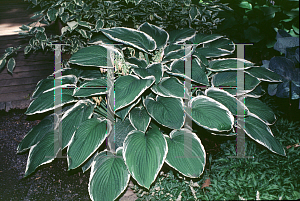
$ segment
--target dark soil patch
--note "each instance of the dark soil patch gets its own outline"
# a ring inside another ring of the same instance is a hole
[[[71,200],[90,200],[88,190],[89,171],[84,174],[80,171],[74,172],[67,172],[67,160],[62,158],[55,159],[52,163],[41,166],[31,175],[26,178],[24,178],[28,155],[28,151],[23,154],[16,154],[18,144],[30,130],[32,128],[39,123],[39,120],[28,120],[24,114],[25,110],[12,110],[7,113],[0,110],[0,141],[1,145],[0,152],[1,161],[0,168],[0,187],[1,191],[0,196],[0,200]]]

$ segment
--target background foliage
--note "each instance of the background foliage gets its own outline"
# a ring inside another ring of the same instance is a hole
[[[176,29],[187,28],[193,28],[201,33],[212,33],[216,31],[217,27],[224,19],[218,18],[219,12],[223,10],[232,10],[226,4],[218,3],[218,1],[208,1],[174,0],[167,1],[161,0],[156,1],[148,0],[131,1],[123,0],[118,1],[90,0],[49,0],[45,1],[37,0],[27,0],[30,4],[29,8],[40,7],[40,11],[34,13],[33,18],[35,21],[21,27],[22,32],[18,33],[23,37],[28,37],[29,43],[24,49],[24,55],[37,50],[48,51],[54,51],[54,47],[51,43],[70,44],[62,47],[62,52],[72,54],[78,51],[82,47],[86,47],[88,42],[94,34],[102,28],[119,27],[123,27],[136,28],[143,23],[147,21],[168,31]],[[12,73],[16,63],[12,55],[19,49],[11,47],[12,51],[8,50],[0,59],[0,70],[7,64],[8,71]],[[43,24],[47,26],[54,23],[59,27],[60,33],[57,35],[50,35],[45,32],[45,28],[39,25]],[[13,63],[7,63],[10,59]],[[38,27],[33,26],[38,25]]]
[[[218,25],[218,32],[230,38],[236,43],[252,43],[254,46],[247,46],[245,55],[247,59],[260,64],[262,60],[269,59],[278,53],[272,49],[276,41],[276,34],[278,29],[284,30],[291,34],[291,36],[295,36],[299,37],[299,0],[276,0],[272,1],[266,0],[221,0],[220,3],[228,3],[228,5],[233,11],[224,11],[219,13],[220,18],[224,17],[225,19],[219,27]]]

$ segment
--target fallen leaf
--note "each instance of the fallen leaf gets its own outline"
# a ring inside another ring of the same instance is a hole
[[[288,149],[292,147],[292,146],[295,147],[295,148],[300,146],[300,143],[299,143],[292,145],[288,145],[286,148]]]
[[[201,189],[205,188],[206,187],[210,187],[208,186],[212,183],[211,182],[209,177],[208,179],[206,179],[204,183],[202,185]]]

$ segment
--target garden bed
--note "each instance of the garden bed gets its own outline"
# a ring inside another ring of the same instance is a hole
[[[0,110],[0,135],[1,149],[0,188],[3,190],[0,196],[0,200],[90,200],[88,190],[89,170],[84,175],[79,169],[67,172],[67,163],[66,159],[55,159],[52,163],[41,166],[31,175],[27,178],[23,178],[26,167],[28,152],[21,154],[16,154],[17,147],[26,134],[31,128],[40,122],[25,115],[24,114],[25,110],[11,110],[7,113]],[[159,199],[163,199],[163,195],[168,193],[170,199],[171,197],[167,189],[161,190],[166,185],[162,180],[168,181],[168,185],[175,186],[179,184],[184,188],[186,184],[187,191],[182,193],[182,200],[184,200],[186,195],[193,196],[188,184],[181,178],[176,176],[176,171],[170,172],[171,168],[164,164],[162,171],[150,189],[150,193],[156,188],[155,195],[151,196],[139,188],[137,188],[136,181],[130,182],[127,191],[122,194],[119,200],[124,201],[135,200],[140,196],[139,200],[148,200],[152,196],[152,200],[159,195]],[[228,150],[234,147],[234,143],[228,144],[224,138],[220,140],[211,139],[205,135],[202,141],[208,154],[206,169],[203,176],[199,179],[193,181],[198,184],[199,188],[194,188],[199,196],[210,191],[215,192],[217,188],[207,187],[201,188],[206,181],[211,178],[211,183],[216,184],[214,179],[215,173],[210,169],[218,168],[218,163],[209,161],[209,156],[212,155],[213,160],[218,158],[216,156],[218,152],[221,159],[220,154],[224,152],[224,146]],[[281,121],[278,128],[286,131],[280,133],[275,131],[274,135],[277,137],[281,133],[280,141],[286,148],[289,140],[299,138],[299,124],[295,124],[297,127],[284,128],[290,125]],[[289,179],[287,186],[283,186],[293,196],[297,196],[300,192],[299,185],[294,187],[293,191],[290,184],[300,178],[296,178],[291,174],[285,175],[281,174],[275,176],[283,180]],[[257,147],[264,152],[259,158],[263,156],[270,159],[274,157],[275,162],[266,164],[270,166],[278,163],[278,156],[251,141],[252,146]],[[293,148],[292,158],[287,159],[289,160],[300,155],[299,147],[295,147],[287,150],[288,155]],[[297,166],[293,165],[295,160],[290,165],[281,167],[281,171],[290,170],[296,172]],[[174,191],[173,199],[179,197],[179,191]],[[227,163],[227,169],[235,169]],[[223,184],[218,182],[221,186],[228,181],[223,181]],[[277,171],[274,165],[273,171]],[[288,164],[284,161],[280,162]],[[228,175],[235,174],[233,172]],[[264,181],[256,181],[258,183]],[[160,190],[157,189],[160,185]]]
[[[3,191],[0,195],[0,200],[62,200],[66,201],[70,200],[90,200],[88,192],[88,183],[90,170],[83,174],[80,169],[67,172],[67,163],[66,159],[56,159],[51,163],[40,166],[33,174],[26,178],[24,178],[28,155],[28,151],[21,154],[16,154],[18,145],[24,137],[30,130],[32,128],[40,122],[40,120],[36,120],[31,117],[24,114],[26,110],[22,109],[13,109],[8,112],[0,111],[0,136],[1,150],[0,187]],[[220,143],[222,142],[211,141],[206,137],[203,142],[207,152],[216,153],[220,150]],[[127,190],[127,191],[122,194],[119,201],[125,201],[134,200],[138,198],[133,192],[130,187],[137,184],[135,181],[131,181]],[[171,169],[164,164],[162,171],[167,171]]]

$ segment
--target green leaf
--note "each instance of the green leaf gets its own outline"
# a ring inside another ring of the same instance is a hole
[[[191,43],[201,45],[199,44],[209,43],[216,40],[221,38],[223,37],[222,35],[214,34],[209,35],[201,33],[197,33],[194,37],[189,40]]]
[[[55,88],[60,87],[61,84],[62,85],[71,84],[69,85],[75,86],[78,80],[74,75],[67,75],[65,76],[61,76],[60,79],[60,85],[55,87],[55,79],[53,78],[46,79],[40,80],[37,84],[36,88],[32,95],[32,99],[36,99],[38,97],[43,93],[47,92],[54,89]]]
[[[182,45],[170,44],[169,45],[168,44],[164,50],[164,55],[166,55],[170,52],[182,49]]]
[[[197,32],[193,29],[187,28],[183,28],[185,29],[178,30],[174,30],[169,33],[169,41],[171,44],[175,44],[182,43],[194,37],[196,33]]]
[[[264,95],[265,94],[265,90],[260,86],[262,85],[258,85],[254,90],[250,92],[245,95],[247,97],[251,97],[258,98]]]
[[[78,97],[86,97],[99,95],[106,94],[107,92],[107,79],[96,79],[91,81],[83,82],[80,86],[80,87],[75,89],[73,96]]]
[[[212,71],[219,71],[234,70],[247,69],[253,66],[254,64],[251,62],[243,59],[233,58],[227,58],[225,59],[220,59],[212,60],[209,64],[209,65],[208,69]]]
[[[118,43],[114,41],[109,39],[101,32],[97,33],[94,33],[91,39],[88,43],[90,44],[94,44],[97,43],[95,44],[102,43],[109,44],[113,44]]]
[[[171,72],[167,71],[165,71],[169,74],[176,76],[182,77],[186,79],[188,79],[194,82],[208,86],[209,85],[208,78],[205,72],[205,68],[204,66],[200,64],[199,60],[195,59],[192,59],[192,65],[191,63],[192,70],[191,68],[192,73],[192,77],[191,78],[185,75],[185,70],[186,72],[185,65],[185,61],[184,59],[180,59],[172,62],[170,68],[171,68]]]
[[[94,153],[85,163],[82,167],[82,169],[81,167],[83,173],[84,173],[89,169],[90,169],[95,158],[95,157],[100,153],[96,151],[95,153],[94,151]],[[98,113],[95,113],[92,115],[96,114]],[[94,116],[93,117],[94,119]]]
[[[61,78],[61,76],[71,75],[77,77],[77,78],[81,78],[81,76],[80,76],[83,70],[74,68],[62,68],[64,69],[60,69],[57,71],[56,72],[60,74],[60,75],[62,75],[57,78]],[[50,78],[49,75],[47,79],[51,78],[54,79],[54,72],[51,76],[50,74]],[[40,82],[36,85],[38,86]],[[85,70],[85,72],[87,71],[89,70]]]
[[[123,147],[123,143],[128,134],[135,129],[130,122],[129,118],[127,118],[123,121],[117,118],[116,120],[115,129],[115,148]]]
[[[117,156],[106,150],[104,150],[97,155],[94,160],[92,164],[90,178],[88,188],[89,193],[92,200],[98,200],[113,201],[121,194],[126,190],[130,179],[130,175],[124,162],[122,156]],[[116,151],[122,150],[122,149]]]
[[[84,2],[82,1],[84,0],[74,0],[75,4],[81,7],[83,7]]]
[[[15,67],[16,63],[14,58],[12,57],[8,60],[7,65],[7,70],[11,73],[13,73],[13,71]]]
[[[102,27],[103,29],[104,24],[104,20],[103,19],[99,19],[96,21],[96,25],[95,28],[98,33]]]
[[[76,168],[84,163],[100,146],[104,141],[110,132],[112,127],[110,122],[106,120],[102,120],[94,118],[86,120],[82,122],[72,138],[69,146],[67,151],[68,157],[68,170]],[[108,132],[106,128],[108,122]]]
[[[30,148],[27,164],[24,177],[26,177],[35,171],[36,168],[44,164],[46,164],[52,162],[56,156],[59,150],[59,147],[54,145],[59,143],[59,141],[58,137],[54,134],[54,130],[50,130],[38,143]]]
[[[250,74],[262,81],[273,82],[282,82],[281,77],[281,76],[274,72],[266,68],[262,67],[255,67],[245,70]]]
[[[18,146],[17,151],[17,153],[21,153],[25,151],[39,142],[45,135],[47,133],[55,128],[58,123],[58,117],[55,113],[45,117],[40,123],[32,128],[25,136],[21,142]]]
[[[189,11],[189,17],[191,20],[192,22],[199,14],[197,7],[194,6],[193,5]]]
[[[261,41],[264,37],[264,36],[257,27],[253,26],[248,27],[245,31],[244,29],[244,34],[245,38],[249,40],[249,41],[253,43],[257,43]]]
[[[94,46],[85,47],[81,49],[72,55],[69,61],[71,63],[83,66],[89,66],[102,67],[107,68],[107,51],[113,51],[121,55],[117,50],[110,47],[99,45],[92,45]],[[111,60],[113,59],[111,58],[110,58]]]
[[[206,158],[206,153],[204,148],[200,140],[196,134],[187,129],[184,128],[179,130],[173,130],[170,134],[170,138],[168,135],[164,135],[168,145],[168,152],[166,160],[166,163],[171,167],[178,171],[182,174],[187,177],[194,178],[200,177],[204,170]]]
[[[134,75],[128,75],[126,76],[122,76],[117,79],[115,83],[115,111],[120,109],[132,103],[133,102],[147,89],[155,82],[155,80],[154,76],[149,76],[142,79]]]
[[[69,144],[72,137],[75,132],[81,123],[91,117],[93,110],[95,107],[95,103],[87,99],[88,100],[80,100],[72,107],[65,112],[60,123],[63,132],[62,135],[62,149],[63,149]]]
[[[235,71],[229,71],[225,72],[219,72],[212,77],[212,84],[213,86],[222,87],[231,87],[234,89],[227,89],[225,88],[223,89],[233,95],[239,95],[251,92],[253,90],[260,84],[260,81],[256,78],[251,75],[247,74],[249,73],[244,73],[244,90],[239,91],[238,92],[236,88],[237,86],[237,72]]]
[[[70,85],[62,85],[61,88],[63,89],[58,88],[51,90],[40,95],[37,99],[33,100],[27,109],[28,110],[24,113],[27,115],[31,115],[39,113],[43,113],[57,108],[68,103],[74,102],[78,102],[72,96],[74,89],[65,88],[69,86]],[[61,105],[56,105],[55,102],[55,95],[54,97],[55,90],[61,90]]]
[[[183,103],[182,99],[175,98],[169,97],[165,97],[157,96],[155,101],[153,98],[148,98],[143,101],[144,105],[147,110],[147,111],[152,118],[162,125],[172,129],[180,129],[183,125],[185,120],[185,116],[183,108]]]
[[[133,72],[143,78],[153,75],[155,78],[155,83],[158,84],[163,76],[163,71],[162,69],[163,67],[161,63],[153,63],[144,68],[133,68]]]
[[[292,25],[293,29],[295,33],[299,34],[299,28],[298,28],[294,25]],[[299,25],[298,24],[298,26],[299,26]]]
[[[24,53],[25,55],[29,53],[31,49],[31,46],[26,46],[24,49]]]
[[[145,33],[144,32],[129,28],[119,27],[113,27],[115,28],[105,29],[101,29],[102,33],[106,35],[109,39],[126,44],[134,47],[138,49],[146,52],[155,50],[157,46],[156,45],[155,41],[152,37]]]
[[[86,31],[82,29],[77,29],[79,30],[75,30],[83,36],[81,37],[88,38],[87,33]]]
[[[3,57],[0,61],[0,71],[4,68],[6,63],[6,59],[4,58]]]
[[[78,25],[85,27],[89,29],[91,29],[90,23],[85,21],[78,21]]]
[[[123,151],[123,156],[126,165],[132,177],[136,180],[139,185],[149,189],[151,184],[154,182],[166,158],[168,152],[168,148],[167,143],[165,139],[160,131],[156,129],[150,129],[146,134],[142,132],[135,130],[129,133],[124,142]]]
[[[226,38],[222,38],[215,40],[207,44],[205,44],[203,48],[196,48],[195,52],[192,54],[197,56],[199,54],[204,56],[207,58],[219,57],[229,55],[233,53],[235,49],[235,46],[234,46],[232,41]]]
[[[136,66],[138,68],[145,68],[143,69],[147,68],[147,63],[146,61],[142,59],[138,59],[135,57],[131,57],[129,58],[125,58],[126,61],[130,63],[130,65]]]
[[[55,21],[58,15],[58,10],[54,8],[52,8],[50,9],[49,10],[47,13],[47,16],[50,21]]]
[[[140,102],[141,98],[137,98],[135,102],[117,111],[116,113],[117,117],[118,115],[123,121],[127,115],[128,113],[129,115],[130,110]]]
[[[30,27],[25,25],[20,26],[22,27],[18,27],[22,30],[25,31],[29,31],[30,29]]]
[[[186,50],[184,49],[179,49],[169,52],[168,53],[164,55],[162,63],[164,64],[165,63],[179,59],[183,59],[183,57],[187,57],[191,56],[191,55],[193,51],[193,49],[190,49],[192,50],[187,53],[189,54],[186,54]]]
[[[35,36],[39,41],[43,41],[47,40],[47,37],[45,32],[38,31]]]
[[[65,8],[64,7],[60,7],[58,10],[58,15],[61,16],[64,12]]]
[[[275,123],[276,119],[275,115],[270,107],[269,107],[265,104],[259,100],[255,98],[247,97],[245,99],[245,105],[247,106],[251,113],[255,114],[256,115],[268,125],[271,125]]]
[[[63,23],[67,23],[67,22],[69,18],[69,13],[65,12],[60,16],[60,17]]]
[[[213,131],[223,132],[224,131],[230,131],[233,127],[234,122],[234,118],[230,111],[224,105],[213,99],[209,97],[202,95],[198,95],[200,96],[195,97],[190,100],[188,104],[188,108],[184,107],[187,109],[191,109],[191,117],[195,123],[204,128]]]
[[[199,60],[201,63],[202,64],[205,66],[206,66],[210,65],[208,63],[208,61],[205,56],[200,54],[195,51],[194,50],[193,56],[195,56],[198,60],[199,58]]]
[[[211,98],[212,98],[217,101],[224,105],[225,107],[229,109],[229,110],[233,115],[237,115],[238,113],[238,111],[243,111],[244,115],[241,116],[248,115],[249,110],[248,109],[244,104],[235,97],[229,93],[223,90],[216,88],[209,88],[205,90],[205,95],[206,95]]]
[[[37,11],[39,12],[34,12],[34,14],[31,18],[30,16],[30,19],[36,19],[42,16],[43,16],[43,11]],[[35,0],[35,1],[36,1],[37,0]]]
[[[64,26],[63,28],[62,26],[61,33],[63,36],[65,32],[70,31],[71,33],[71,30],[69,26]]]
[[[45,28],[43,27],[36,27],[36,31],[39,32],[45,32]]]
[[[9,47],[5,49],[5,52],[8,53],[7,56],[13,53],[14,49],[13,47]]]
[[[99,69],[95,70],[91,70],[85,69],[83,71],[82,69],[78,77],[78,78],[82,78],[84,80],[92,80],[101,78],[102,79],[106,79],[107,77],[107,75],[103,73],[101,73]]]
[[[252,4],[246,1],[242,1],[239,5],[239,7],[246,9],[247,9],[251,10],[252,8]]]
[[[184,86],[177,78],[173,77],[164,77],[159,84],[156,84],[151,87],[151,90],[158,95],[165,97],[183,98],[187,97],[187,93],[185,96],[185,91]]]
[[[70,21],[72,22],[67,22],[67,25],[70,27],[71,31],[72,31],[77,28],[78,24],[78,22],[74,21]]]
[[[130,123],[134,126],[134,128],[145,133],[150,123],[151,119],[151,118],[148,114],[145,108],[143,107],[135,107],[130,111],[129,116]]]
[[[141,31],[142,31],[152,37],[155,41],[158,49],[164,48],[167,44],[168,38],[169,40],[169,35],[166,31],[161,28],[154,25],[150,24],[146,22],[145,22],[137,29]]]
[[[280,155],[286,156],[285,150],[284,149],[280,143],[274,136],[270,128],[261,120],[253,114],[249,113],[249,117],[248,115],[245,119],[238,119],[238,124],[241,125],[241,121],[245,121],[242,123],[244,124],[244,128],[242,128],[249,137],[267,148],[271,151]]]
[[[37,5],[37,0],[31,0],[31,2],[35,5]]]

